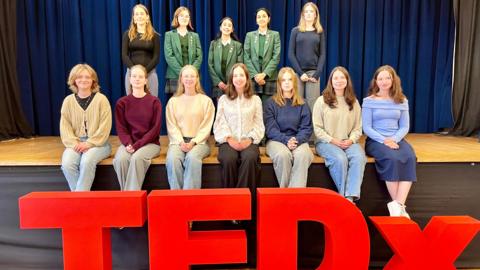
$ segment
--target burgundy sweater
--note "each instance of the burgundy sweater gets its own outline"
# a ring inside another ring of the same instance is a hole
[[[130,95],[120,98],[117,102],[115,109],[116,130],[120,140],[123,145],[128,146],[130,143],[135,150],[137,150],[146,144],[153,143],[159,145],[159,137],[161,126],[161,121],[162,107],[158,98],[149,94],[146,95],[142,98],[137,98],[130,94]]]

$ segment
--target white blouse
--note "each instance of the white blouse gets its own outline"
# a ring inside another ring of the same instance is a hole
[[[260,98],[256,94],[249,98],[246,98],[242,95],[231,101],[226,95],[222,95],[218,102],[216,118],[214,124],[213,129],[215,140],[219,143],[225,143],[228,137],[232,137],[238,140],[249,138],[252,138],[254,144],[259,144],[264,135],[265,129],[263,119],[262,103]]]

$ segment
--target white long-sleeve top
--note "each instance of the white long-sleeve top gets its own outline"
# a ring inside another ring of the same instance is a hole
[[[227,138],[231,137],[237,140],[252,138],[254,144],[259,144],[264,135],[265,129],[263,121],[263,113],[261,100],[256,94],[249,98],[246,98],[242,95],[231,101],[225,94],[219,98],[216,117],[213,128],[215,140],[219,143],[225,143]]]

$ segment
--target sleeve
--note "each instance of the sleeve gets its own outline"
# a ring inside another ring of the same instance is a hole
[[[265,128],[263,120],[263,113],[261,99],[256,95],[255,94],[252,98],[254,99],[255,113],[253,121],[253,127],[247,135],[247,137],[249,137],[253,138],[253,143],[258,145],[263,138],[265,133]]]
[[[195,43],[196,47],[195,49],[196,51],[195,56],[196,54],[196,58],[194,61],[192,65],[196,67],[199,72],[200,72],[200,70],[203,58],[203,55],[200,41],[199,36],[197,33],[194,33]]]
[[[216,74],[214,66],[214,52],[215,42],[213,41],[212,40],[209,47],[208,62],[208,68],[212,83],[213,86],[217,86],[221,81],[221,80],[217,74]]]
[[[305,102],[302,106],[301,114],[301,118],[300,125],[298,131],[296,135],[296,138],[298,142],[298,145],[308,142],[311,136],[313,131],[311,117],[311,113],[307,103]]]
[[[199,129],[196,136],[191,140],[197,144],[202,144],[206,142],[210,135],[215,114],[215,109],[212,101],[209,97],[205,96],[206,100],[207,100],[204,105],[204,117],[201,123],[200,124]]]
[[[154,31],[154,36],[152,40],[153,42],[153,47],[154,45],[152,58],[150,61],[147,65],[146,70],[147,68],[147,72],[149,72],[155,68],[159,62],[160,54],[160,41],[159,34],[155,32]]]
[[[224,95],[220,97],[220,98],[217,105],[217,109],[216,118],[213,127],[213,131],[215,139],[218,143],[225,143],[227,137],[232,136],[232,133],[229,126],[225,116],[225,104],[224,104],[227,97]]]
[[[374,129],[373,128],[373,123],[372,125],[373,119],[373,113],[371,108],[367,107],[363,107],[362,112],[362,118],[363,130],[366,135],[367,136],[371,139],[376,141],[380,143],[383,143],[385,139],[386,138]]]
[[[267,139],[268,139],[280,142],[286,145],[287,144],[290,137],[287,136],[280,131],[280,128],[278,123],[276,119],[277,118],[277,114],[275,108],[275,102],[274,102],[271,97],[266,103],[264,107],[264,119],[266,134]]]
[[[274,32],[274,46],[272,54],[272,57],[266,66],[263,72],[270,78],[275,72],[280,61],[281,46],[280,37],[278,32]]]
[[[362,118],[360,106],[358,102],[358,100],[356,100],[353,108],[354,116],[354,126],[350,133],[349,138],[353,143],[357,143],[360,138],[362,134]]]
[[[121,98],[117,103],[115,107],[115,121],[117,134],[119,138],[121,143],[125,146],[131,145],[133,140],[132,140],[130,132],[125,117],[125,104]]]
[[[169,140],[169,144],[179,144],[184,141],[183,140],[183,136],[180,129],[175,117],[174,113],[175,107],[174,105],[175,101],[175,97],[172,97],[168,102],[166,108],[166,122],[167,132]]]
[[[67,148],[72,148],[79,142],[79,138],[75,135],[71,121],[71,119],[68,108],[67,99],[65,99],[63,103],[61,108],[60,129],[60,134],[62,142]]]
[[[172,46],[172,35],[176,34],[174,33],[170,31],[165,33],[164,48],[164,54],[168,67],[169,67],[177,74],[179,74],[182,67],[182,66],[177,60],[174,53]]]
[[[315,136],[318,140],[322,142],[329,143],[332,139],[332,138],[325,129],[324,121],[323,116],[323,98],[321,97],[316,100],[313,109],[312,117],[313,121],[313,125]]]
[[[245,40],[244,49],[244,62],[250,74],[250,77],[251,79],[256,76],[259,72],[255,67],[251,58],[251,33],[247,33]]]
[[[161,127],[161,120],[162,110],[160,102],[156,97],[153,103],[153,105],[152,112],[154,116],[154,120],[150,129],[141,139],[135,142],[132,146],[135,150],[137,150],[145,145],[159,140],[160,131]]]
[[[288,54],[288,58],[293,69],[294,69],[298,76],[300,76],[304,73],[296,57],[295,50],[296,52],[296,37],[298,32],[298,28],[296,27],[291,30],[291,31],[289,43]]]
[[[128,31],[125,31],[122,38],[122,60],[125,66],[126,65],[128,69],[134,65],[130,58],[129,53],[129,45],[130,41],[128,35]]]
[[[112,123],[112,117],[110,103],[106,97],[98,93],[97,95],[101,95],[102,101],[101,99],[100,109],[98,113],[100,114],[99,118],[99,122],[98,129],[94,131],[93,135],[88,138],[87,142],[92,146],[101,146],[105,144],[109,137],[111,129]]]
[[[399,127],[398,131],[391,137],[398,143],[399,142],[408,134],[410,121],[409,116],[409,111],[407,110],[403,110],[402,109],[401,114],[399,121]]]
[[[320,40],[319,44],[320,54],[317,65],[317,67],[316,71],[312,77],[317,79],[320,78],[321,73],[322,73],[325,61],[326,55],[325,37],[324,33],[320,33]]]

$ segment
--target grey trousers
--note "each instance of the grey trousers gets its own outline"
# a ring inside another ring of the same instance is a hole
[[[298,74],[297,80],[298,82],[298,92],[301,97],[305,98],[306,101],[309,107],[311,112],[313,112],[313,107],[315,102],[320,95],[321,90],[320,89],[320,81],[318,77],[317,79],[319,80],[315,83],[309,82],[302,82],[299,77],[303,74]],[[313,70],[305,72],[307,75],[312,76],[315,72],[315,70]]]
[[[266,154],[272,159],[275,173],[280,187],[306,187],[307,183],[309,167],[313,160],[313,154],[307,142],[298,146],[295,150],[291,151],[286,145],[277,141],[269,140],[266,145]]]
[[[141,190],[146,173],[151,163],[151,159],[159,155],[160,151],[160,146],[155,144],[150,143],[137,150],[132,154],[128,153],[124,145],[120,145],[116,153],[113,161],[113,165],[122,191],[131,190]]]

